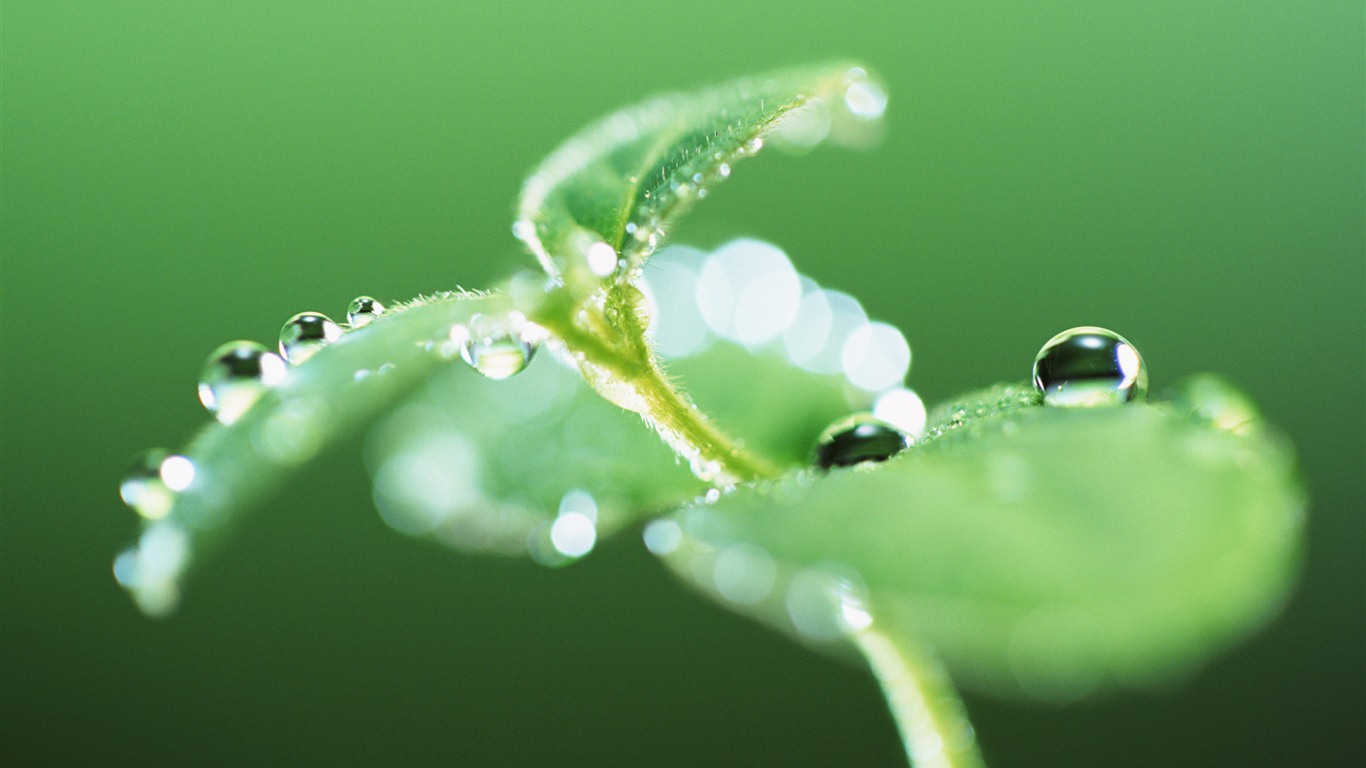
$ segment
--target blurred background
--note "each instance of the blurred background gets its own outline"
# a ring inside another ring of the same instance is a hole
[[[1055,332],[1081,323],[1114,327],[1140,347],[1157,390],[1192,372],[1217,371],[1235,380],[1294,438],[1313,500],[1302,585],[1280,620],[1181,687],[1057,708],[967,698],[992,766],[1357,765],[1366,753],[1365,329],[1366,325],[1366,12],[1358,0],[957,3],[751,3],[163,2],[6,2],[3,23],[3,289],[0,559],[0,761],[14,765],[897,765],[899,743],[872,678],[717,608],[673,581],[630,534],[569,569],[458,555],[389,531],[374,512],[358,445],[335,449],[249,518],[191,582],[181,612],[163,621],[144,619],[112,580],[110,562],[138,528],[116,491],[130,456],[149,445],[179,446],[206,420],[193,387],[206,353],[228,338],[273,339],[286,316],[309,308],[338,316],[356,293],[396,299],[457,285],[484,287],[526,261],[510,236],[511,206],[524,174],[562,139],[593,118],[651,93],[829,57],[858,57],[881,71],[892,91],[887,142],[868,154],[824,149],[798,161],[771,154],[740,171],[684,224],[680,240],[708,245],[746,234],[782,245],[802,270],[906,331],[916,354],[909,381],[931,404],[962,390],[1026,376],[1036,349]]]

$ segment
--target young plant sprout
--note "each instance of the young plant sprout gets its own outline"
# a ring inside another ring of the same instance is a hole
[[[1294,580],[1304,504],[1289,448],[1234,388],[1213,376],[1174,386],[1166,400],[1145,400],[1149,375],[1135,347],[1117,333],[1091,326],[1067,330],[1042,345],[1028,383],[995,385],[929,410],[905,381],[912,353],[901,331],[870,318],[858,301],[799,274],[781,248],[754,240],[735,240],[710,253],[665,242],[678,218],[765,146],[868,145],[879,136],[887,90],[865,67],[837,64],[779,72],[693,93],[661,96],[607,117],[567,141],[540,165],[523,187],[513,232],[539,264],[487,292],[459,290],[385,304],[365,295],[350,302],[343,326],[314,311],[293,315],[279,333],[280,356],[253,342],[231,342],[210,355],[199,392],[216,421],[178,455],[159,450],[141,457],[120,492],[143,519],[139,541],[115,560],[114,575],[147,614],[165,615],[177,607],[185,578],[235,516],[261,500],[324,447],[366,429],[376,505],[390,527],[465,551],[526,555],[550,567],[572,562],[621,529],[643,529],[644,544],[681,578],[723,605],[832,653],[861,656],[881,682],[913,765],[962,767],[983,763],[954,684],[1008,696],[1067,702],[1100,690],[1147,687],[1187,672],[1273,616]]]

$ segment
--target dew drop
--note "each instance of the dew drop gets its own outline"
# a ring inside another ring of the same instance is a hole
[[[215,349],[206,362],[199,379],[198,390],[201,403],[224,424],[232,424],[257,401],[265,391],[283,381],[288,369],[283,359],[256,342],[239,340],[226,343]]]
[[[476,315],[472,318],[464,336],[460,351],[461,358],[477,371],[490,379],[499,380],[507,379],[525,369],[535,353],[537,346],[522,333],[521,323],[511,319],[502,319]]]
[[[852,115],[864,120],[875,120],[881,117],[885,111],[888,99],[886,91],[877,83],[864,79],[858,79],[847,87],[844,98],[845,106]]]
[[[869,414],[856,414],[841,419],[830,425],[818,438],[814,463],[824,471],[837,467],[848,467],[871,462],[881,462],[909,447],[909,439],[906,434]]]
[[[351,301],[347,309],[347,321],[354,328],[364,327],[372,321],[383,314],[385,308],[382,303],[370,296],[359,296]]]
[[[341,328],[324,314],[313,312],[303,312],[291,317],[280,330],[279,345],[281,355],[292,364],[303,363],[323,347],[341,337]]]
[[[1123,337],[1112,331],[1098,327],[1084,326],[1070,329],[1056,335],[1045,344],[1036,357],[1033,368],[1033,379],[1036,389],[1042,393],[1047,405],[1068,407],[1088,407],[1112,405],[1145,398],[1148,382],[1147,370],[1137,350]]]
[[[167,451],[160,449],[150,449],[138,455],[119,486],[120,495],[124,502],[141,516],[150,520],[162,519],[170,510],[174,500],[174,492],[168,488],[161,475],[162,466],[169,456]]]

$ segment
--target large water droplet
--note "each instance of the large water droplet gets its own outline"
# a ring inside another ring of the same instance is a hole
[[[222,423],[231,424],[250,408],[266,390],[280,383],[287,374],[287,365],[283,359],[256,342],[238,340],[221,345],[210,355],[199,378],[198,391],[201,402]]]
[[[537,345],[526,338],[520,327],[521,323],[514,320],[474,316],[468,327],[462,329],[464,338],[460,350],[461,357],[472,367],[486,377],[496,380],[506,379],[525,369],[536,351]],[[452,338],[457,337],[453,330]]]
[[[354,328],[363,327],[384,313],[385,308],[382,303],[370,296],[358,296],[350,302],[347,309],[347,321]]]
[[[313,312],[303,312],[291,317],[280,330],[279,346],[282,356],[292,364],[303,363],[323,347],[339,338],[342,334],[340,327],[324,314]]]
[[[868,414],[857,414],[840,419],[827,427],[818,439],[815,454],[815,465],[825,470],[837,467],[848,467],[871,462],[881,462],[909,447],[909,437],[894,427]]]
[[[1138,352],[1126,339],[1114,332],[1100,327],[1084,326],[1070,329],[1056,335],[1045,344],[1036,357],[1033,368],[1033,384],[1043,395],[1046,404],[1055,406],[1084,407],[1112,405],[1134,400],[1140,400],[1146,395],[1148,382],[1147,370]]]

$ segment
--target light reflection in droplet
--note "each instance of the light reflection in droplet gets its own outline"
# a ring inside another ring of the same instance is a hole
[[[166,458],[160,465],[159,474],[168,489],[174,492],[184,491],[193,483],[196,472],[195,464],[185,456],[175,455]]]
[[[888,100],[887,92],[878,84],[867,80],[857,80],[846,88],[844,99],[846,107],[851,114],[865,120],[877,120],[884,114]]]

